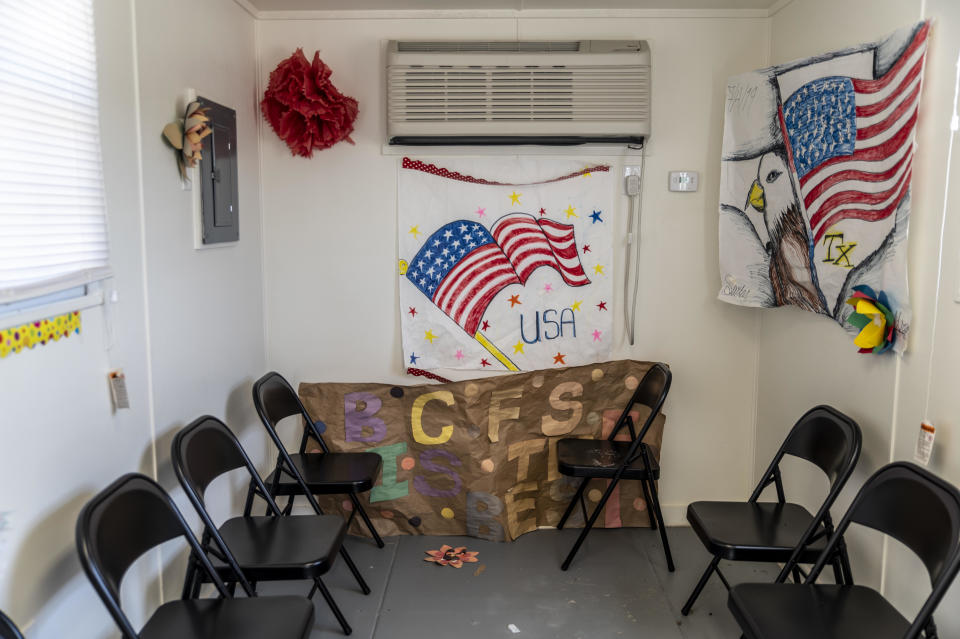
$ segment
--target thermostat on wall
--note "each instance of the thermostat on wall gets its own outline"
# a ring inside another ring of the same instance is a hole
[[[698,172],[694,171],[673,171],[669,173],[669,190],[676,192],[694,192],[698,190],[699,176]]]

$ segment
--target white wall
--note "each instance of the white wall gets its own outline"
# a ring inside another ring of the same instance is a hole
[[[263,458],[265,438],[251,406],[250,385],[264,370],[255,49],[253,18],[231,0],[156,2],[149,0],[95,0],[102,117],[101,122],[112,262],[119,303],[84,311],[82,335],[6,358],[0,366],[3,407],[3,444],[0,448],[0,481],[4,487],[0,510],[13,510],[13,525],[0,552],[0,604],[34,639],[115,636],[114,626],[79,567],[74,544],[75,517],[87,499],[123,472],[138,471],[157,477],[169,489],[177,484],[167,461],[173,431],[204,412],[220,416],[238,431],[256,459]],[[161,128],[175,117],[178,91],[186,87],[237,110],[240,187],[240,243],[224,248],[194,251],[191,194],[180,190],[173,152],[161,140]],[[136,624],[160,602],[157,554],[137,562],[124,585],[124,600]],[[106,373],[112,367],[124,367],[133,408],[112,415]],[[178,593],[183,575],[182,555],[165,570],[167,594]],[[222,490],[216,501],[221,511],[239,507],[237,491]],[[112,312],[113,348],[105,327],[104,312]],[[185,511],[190,506],[178,489],[173,496]]]
[[[938,449],[930,468],[953,483],[960,483],[960,444],[951,429],[957,425],[955,358],[960,352],[960,346],[953,332],[960,310],[953,301],[958,284],[957,273],[959,245],[957,223],[948,213],[942,278],[937,269],[941,222],[945,204],[955,209],[960,176],[954,165],[951,200],[944,203],[954,83],[960,28],[960,6],[949,0],[847,0],[841,4],[830,0],[795,0],[771,19],[771,62],[779,63],[876,39],[893,30],[929,16],[934,20],[923,87],[913,185],[909,242],[910,288],[914,314],[908,353],[902,358],[858,355],[847,334],[828,321],[794,309],[764,310],[758,339],[760,356],[758,396],[757,473],[767,462],[796,418],[814,403],[830,403],[854,417],[864,430],[864,446],[860,464],[834,512],[840,515],[864,480],[878,467],[894,459],[911,459],[920,422],[926,415],[938,426]],[[930,588],[921,564],[896,542],[886,545],[875,533],[855,532],[849,537],[855,580],[880,587],[907,615],[914,615]],[[811,504],[822,495],[825,485],[803,483],[814,472],[796,467],[786,477],[788,495]],[[937,616],[942,637],[960,634],[960,586],[955,586]],[[924,409],[929,384],[933,383],[930,410]],[[931,350],[935,353],[932,378],[927,374]],[[934,309],[938,284],[942,288],[939,309]],[[936,312],[938,328],[934,336],[933,321]]]
[[[396,169],[401,156],[384,154],[383,41],[395,38],[640,38],[650,40],[653,58],[653,133],[647,165],[637,344],[617,349],[613,357],[668,361],[674,371],[664,449],[662,490],[667,522],[682,522],[686,503],[697,498],[739,498],[751,483],[757,314],[716,301],[718,157],[720,146],[722,108],[726,76],[765,64],[767,28],[766,19],[632,18],[527,18],[445,19],[265,20],[260,22],[261,86],[277,63],[299,46],[310,56],[316,48],[333,70],[333,82],[360,103],[354,147],[343,143],[310,159],[294,158],[266,125],[262,133],[268,364],[294,381],[415,381],[404,373],[399,337],[396,266]],[[694,194],[667,193],[667,173],[671,168],[701,171],[701,190]],[[410,155],[425,157],[429,152],[413,150]]]

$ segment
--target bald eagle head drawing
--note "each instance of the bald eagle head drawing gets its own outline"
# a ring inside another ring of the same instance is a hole
[[[817,313],[826,313],[827,309],[815,285],[807,225],[798,201],[785,154],[780,150],[775,150],[761,156],[756,177],[747,195],[744,210],[754,209],[762,215],[768,241],[766,249],[770,257],[769,276],[777,305],[791,304]]]

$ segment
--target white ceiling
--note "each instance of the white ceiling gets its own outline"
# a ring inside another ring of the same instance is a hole
[[[783,0],[590,0],[586,2],[582,0],[245,0],[240,4],[248,4],[258,12],[289,11],[345,11],[368,10],[387,11],[410,10],[445,10],[468,11],[503,10],[582,10],[586,9],[605,10],[768,10],[775,5],[783,4]]]

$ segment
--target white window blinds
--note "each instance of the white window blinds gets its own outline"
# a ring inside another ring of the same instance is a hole
[[[109,275],[106,221],[100,145],[98,98],[92,0],[0,0],[0,304],[42,295],[101,279]]]

